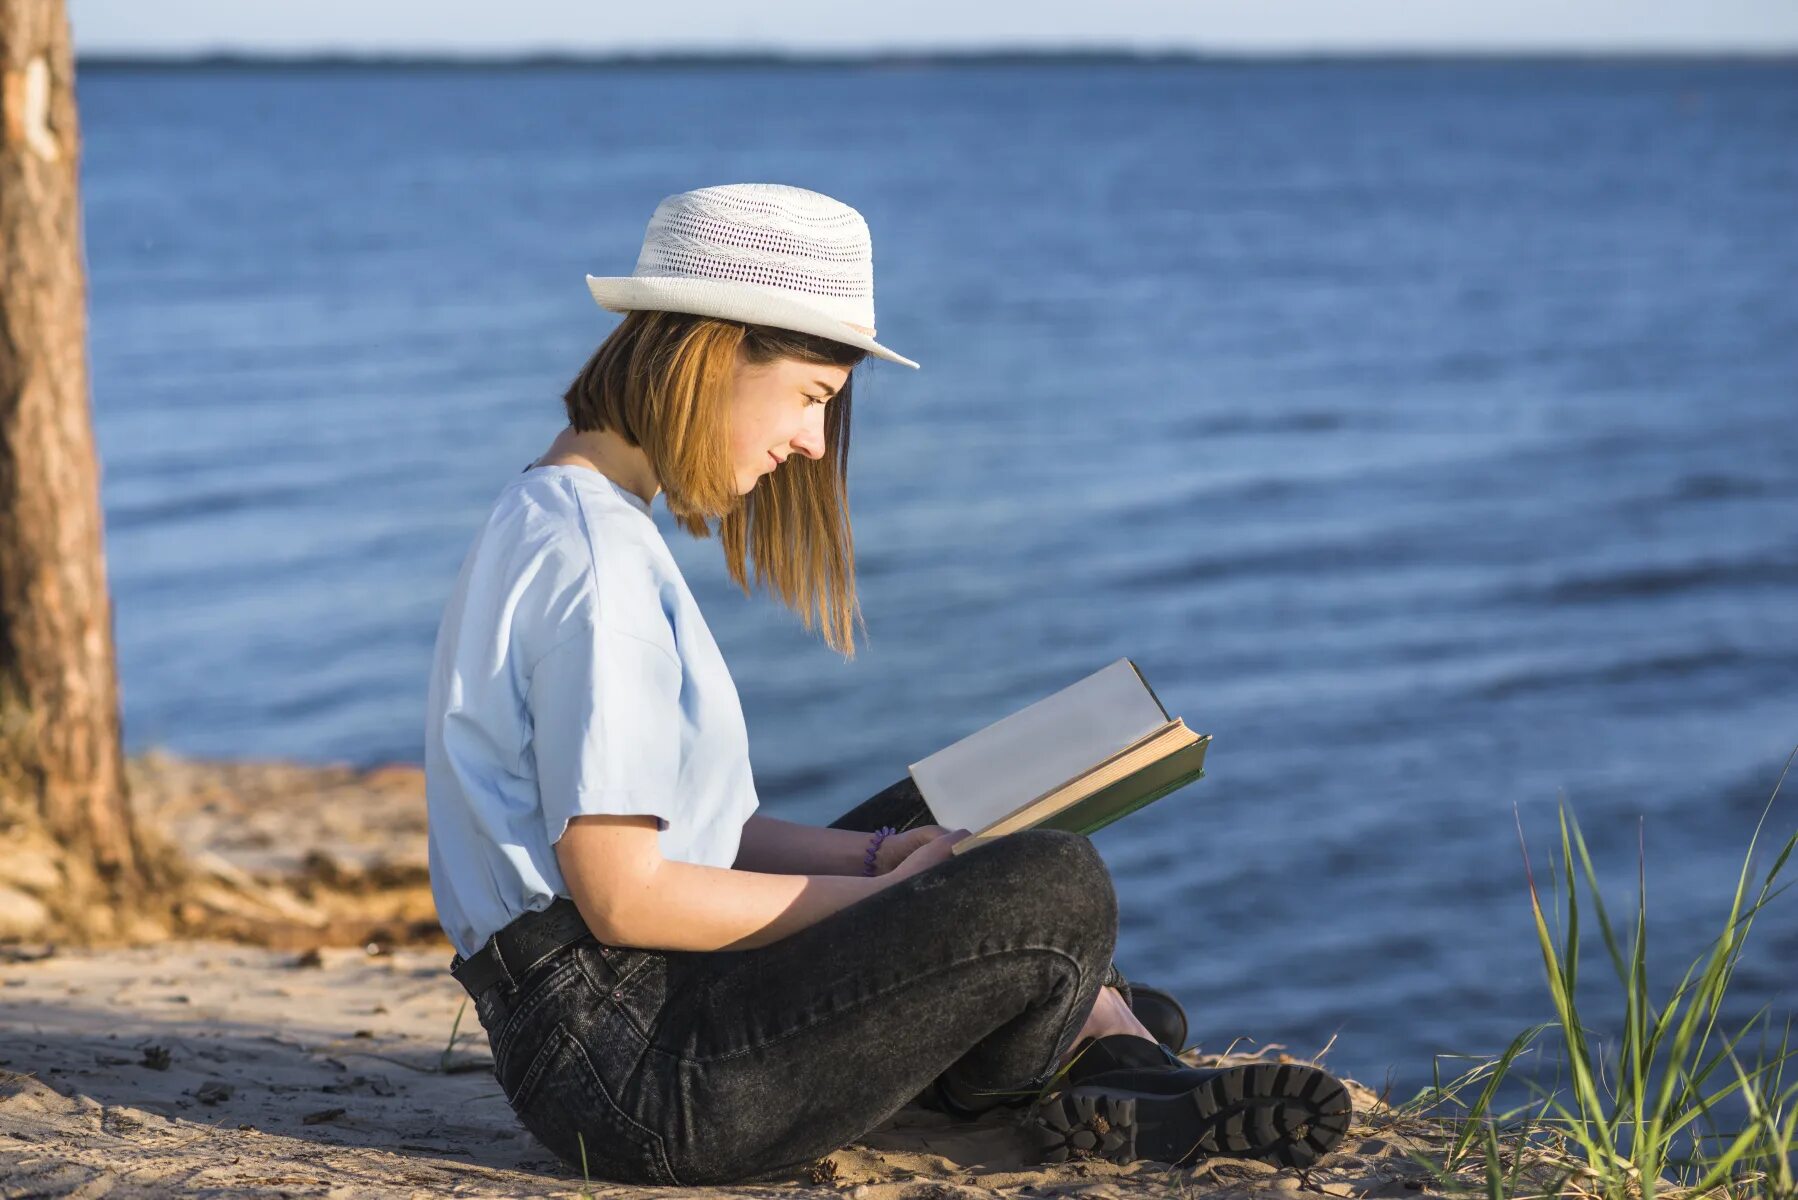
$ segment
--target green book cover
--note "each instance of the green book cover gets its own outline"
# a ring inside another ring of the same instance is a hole
[[[1203,763],[1211,736],[1206,734],[1190,745],[1127,776],[1045,819],[1037,827],[1089,834],[1204,776]]]

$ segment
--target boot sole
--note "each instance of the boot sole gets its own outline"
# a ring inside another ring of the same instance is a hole
[[[1287,1167],[1309,1167],[1327,1154],[1346,1133],[1353,1106],[1344,1086],[1324,1071],[1296,1064],[1250,1064],[1227,1068],[1186,1092],[1156,1094],[1100,1085],[1070,1087],[1043,1103],[1031,1117],[1031,1130],[1044,1162],[1096,1157],[1121,1164],[1144,1158],[1184,1166],[1197,1159],[1218,1155],[1255,1159]]]

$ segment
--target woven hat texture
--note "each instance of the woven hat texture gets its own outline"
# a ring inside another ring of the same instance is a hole
[[[810,333],[864,349],[877,356],[917,369],[919,364],[875,342],[871,239],[866,221],[856,209],[821,193],[784,184],[746,183],[701,188],[663,198],[651,217],[633,274],[619,277],[586,277],[595,302],[612,312],[651,309],[710,315]]]

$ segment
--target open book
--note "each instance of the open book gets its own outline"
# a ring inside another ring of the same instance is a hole
[[[1210,734],[1195,734],[1177,717],[1170,717],[1131,659],[1123,658],[909,766],[910,773],[936,823],[950,829],[967,828],[973,833],[953,847],[956,854],[1020,829],[1042,827],[1088,834],[1201,777]]]

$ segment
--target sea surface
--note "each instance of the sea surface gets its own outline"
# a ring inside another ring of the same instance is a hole
[[[629,274],[655,202],[686,188],[735,181],[794,182],[855,204],[873,229],[879,337],[923,369],[872,360],[857,381],[850,475],[866,642],[845,662],[773,601],[730,585],[715,540],[691,541],[655,511],[738,681],[764,812],[825,823],[937,748],[1124,655],[1134,659],[1171,711],[1213,737],[1206,779],[1094,836],[1117,880],[1121,969],[1184,1000],[1199,1044],[1278,1043],[1405,1094],[1428,1081],[1433,1054],[1491,1054],[1550,1010],[1530,914],[1520,827],[1544,888],[1563,801],[1585,829],[1611,904],[1632,912],[1639,840],[1645,852],[1652,966],[1663,990],[1717,932],[1752,832],[1798,735],[1798,63],[1387,61],[368,69],[91,67],[79,76],[94,403],[128,747],[204,756],[418,762],[427,668],[444,598],[493,497],[559,430],[561,391],[617,319],[590,302],[583,274]],[[1798,992],[1798,893],[1760,915],[1736,979],[1735,1014],[1791,1015]],[[1598,1024],[1619,1012],[1600,949],[1588,966]],[[1798,827],[1798,778],[1768,819],[1775,844]]]

